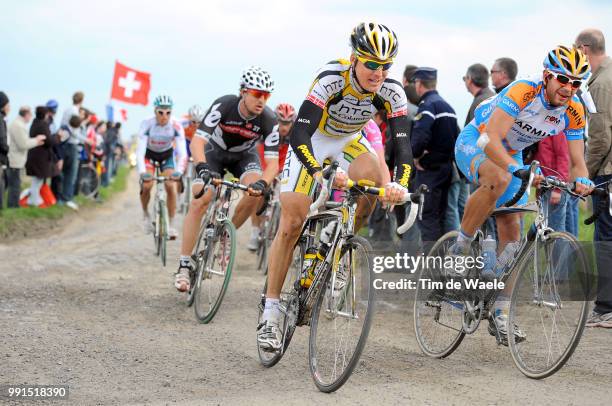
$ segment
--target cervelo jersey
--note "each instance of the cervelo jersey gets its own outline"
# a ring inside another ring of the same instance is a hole
[[[248,119],[242,116],[239,110],[240,97],[233,95],[227,95],[215,100],[207,112],[195,136],[203,138],[212,143],[217,147],[230,152],[242,152],[247,151],[254,147],[258,140],[263,139],[265,157],[274,158],[278,157],[279,138],[278,127],[275,116],[272,110],[266,106],[261,114],[253,118]]]
[[[183,128],[179,122],[171,117],[166,125],[160,126],[157,122],[156,118],[154,117],[142,121],[139,131],[139,140],[137,152],[137,161],[139,172],[142,173],[146,171],[145,160],[145,155],[147,149],[157,153],[161,153],[170,150],[176,145],[178,156],[178,170],[182,172],[184,168],[186,160],[186,148]]]
[[[567,105],[557,107],[549,104],[545,99],[545,87],[541,75],[519,80],[513,82],[497,95],[485,100],[476,108],[474,118],[471,123],[477,127],[480,133],[484,132],[487,124],[495,108],[500,108],[516,120],[501,142],[509,153],[513,154],[549,136],[565,133],[568,140],[582,140],[584,136],[585,120],[585,114],[583,106],[577,96],[572,97]]]
[[[321,168],[313,157],[311,137],[317,132],[325,136],[336,138],[350,137],[361,131],[377,111],[384,109],[389,120],[390,135],[398,139],[395,180],[403,186],[408,186],[412,162],[412,155],[409,136],[409,122],[407,116],[407,100],[402,84],[389,78],[385,79],[380,89],[376,93],[360,92],[360,87],[355,81],[350,61],[340,59],[330,62],[320,69],[300,109],[290,136],[290,145],[311,176]]]
[[[349,61],[340,59],[329,63],[319,70],[318,74],[308,93],[306,99],[323,109],[323,114],[317,128],[325,135],[332,136],[350,136],[360,131],[378,110],[385,109],[389,118],[398,116],[407,115],[407,102],[402,85],[397,81],[387,78],[378,92],[374,93],[362,93],[357,90],[358,86],[350,73],[351,65]]]

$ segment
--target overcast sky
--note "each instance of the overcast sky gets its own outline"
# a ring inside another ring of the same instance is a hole
[[[151,73],[151,100],[162,91],[175,99],[176,112],[183,114],[190,105],[198,103],[207,108],[218,96],[237,92],[241,70],[250,65],[259,65],[271,73],[277,89],[268,103],[273,107],[279,102],[301,103],[317,69],[330,60],[350,57],[348,39],[353,26],[362,21],[375,21],[386,24],[398,34],[400,49],[390,75],[399,81],[406,63],[438,68],[438,91],[457,111],[461,126],[472,99],[461,79],[470,64],[480,62],[490,68],[496,57],[513,57],[519,65],[519,77],[540,72],[545,53],[557,44],[571,45],[580,29],[591,27],[601,28],[606,36],[612,35],[612,1],[524,1],[504,2],[482,1],[406,1],[316,0],[216,1],[119,1],[23,0],[4,2],[0,16],[3,38],[0,48],[0,89],[9,95],[13,109],[10,118],[14,117],[20,105],[38,105],[53,97],[60,102],[60,113],[70,104],[72,93],[77,90],[85,91],[85,106],[104,116],[104,106],[109,100],[114,64],[118,60],[130,67]],[[114,102],[115,108],[127,108],[129,117],[125,132],[136,132],[140,120],[152,114],[152,106],[135,106]]]

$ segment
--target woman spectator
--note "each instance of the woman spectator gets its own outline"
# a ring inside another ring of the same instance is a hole
[[[32,177],[32,181],[28,200],[28,204],[32,206],[38,206],[42,204],[42,199],[40,195],[40,188],[44,183],[46,178],[50,178],[54,176],[59,172],[56,164],[56,160],[53,148],[58,142],[57,137],[52,136],[47,118],[47,108],[43,106],[37,106],[35,113],[35,118],[32,123],[30,130],[30,138],[36,138],[40,133],[46,136],[43,145],[32,148],[28,152],[26,164],[26,174]]]

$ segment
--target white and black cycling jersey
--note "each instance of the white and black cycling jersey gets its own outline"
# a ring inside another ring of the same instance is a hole
[[[245,152],[254,147],[258,140],[262,139],[264,146],[264,157],[269,158],[278,158],[279,138],[278,127],[274,113],[267,105],[261,114],[251,119],[244,118],[239,110],[240,97],[233,95],[226,95],[215,100],[207,112],[195,137],[201,137],[214,144],[214,146],[229,152]]]

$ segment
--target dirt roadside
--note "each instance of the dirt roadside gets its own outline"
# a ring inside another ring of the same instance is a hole
[[[255,271],[255,257],[240,243],[232,281],[221,309],[211,325],[198,324],[182,298],[171,286],[179,242],[171,242],[168,268],[163,268],[153,253],[152,238],[143,234],[135,178],[132,173],[127,191],[85,217],[73,217],[58,234],[0,245],[0,384],[66,384],[70,386],[70,399],[55,404],[95,405],[164,404],[351,404],[531,404],[584,405],[609,404],[612,358],[610,351],[612,332],[601,329],[587,330],[574,356],[559,373],[543,381],[528,380],[516,369],[506,348],[497,346],[485,329],[466,339],[454,354],[443,360],[430,359],[420,352],[415,341],[410,303],[400,297],[380,303],[366,348],[359,366],[346,385],[336,393],[329,395],[319,393],[311,381],[307,357],[307,328],[300,328],[283,360],[273,369],[259,366],[255,344],[256,306],[263,283],[262,276]],[[246,242],[250,229],[245,227],[239,231],[240,242]]]

